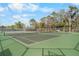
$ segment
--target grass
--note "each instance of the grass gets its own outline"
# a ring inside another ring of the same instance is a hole
[[[1,49],[1,45],[0,48],[0,55],[2,54],[2,55],[6,55],[6,53],[7,53],[9,54],[7,55],[11,55],[18,56],[23,55],[27,56],[25,55],[30,56],[35,56],[33,55],[37,56],[41,56],[42,54],[52,56],[56,55],[59,56],[60,54],[60,56],[64,55],[68,55],[69,57],[69,55],[74,56],[79,56],[79,43],[78,45],[79,41],[79,33],[71,33],[73,32],[69,33],[65,33],[62,32],[58,33],[42,33],[36,34],[38,33],[34,34],[28,34],[29,35],[24,34],[25,37],[26,35],[26,40],[27,42],[27,38],[28,36],[31,40],[33,39],[34,40],[39,39],[39,37],[42,37],[40,39],[46,39],[48,35],[49,37],[47,40],[39,41],[38,43],[38,41],[34,43],[30,44],[27,45],[29,46],[26,46],[16,41],[18,39],[19,41],[18,37],[15,41],[14,39],[9,37],[10,36],[3,36],[3,33],[0,33],[0,38],[3,49],[3,51]],[[55,37],[53,37],[53,35],[57,36]],[[38,35],[36,36],[34,36],[34,35]],[[50,38],[51,35],[52,37]],[[22,35],[21,33],[20,35]],[[30,37],[31,36],[32,37],[30,38]],[[1,53],[3,53],[5,54],[3,54]],[[33,35],[33,36],[32,36],[31,35]],[[42,49],[43,48],[45,49]],[[5,53],[4,52],[7,52]]]

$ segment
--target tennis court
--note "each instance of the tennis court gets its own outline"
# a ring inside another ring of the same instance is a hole
[[[15,56],[79,56],[79,33],[71,33],[73,32],[69,33],[61,32],[45,33],[35,33],[37,32],[31,33],[32,32],[24,33],[22,32],[20,33],[21,32],[17,33],[13,32],[15,33],[8,33],[6,32],[5,36],[4,33],[0,32],[0,55],[6,56],[4,55]]]
[[[27,44],[30,44],[42,41],[51,39],[52,38],[58,37],[60,35],[58,35],[54,33],[55,34],[47,33],[48,34],[44,33],[46,34],[42,33],[33,32],[35,33],[31,32],[27,32],[29,33],[25,32],[26,33],[21,32],[14,32],[16,33],[12,32],[10,33],[6,33],[7,36],[10,36],[14,38],[23,42]]]

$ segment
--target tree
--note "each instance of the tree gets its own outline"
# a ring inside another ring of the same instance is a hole
[[[15,23],[15,25],[16,29],[21,30],[23,30],[24,26],[24,24],[19,21]]]
[[[69,17],[70,15],[69,20],[69,32],[72,31],[72,21],[74,21],[76,16],[78,12],[78,8],[74,6],[69,6]]]
[[[45,24],[44,25],[45,30],[49,32],[50,30],[51,32],[54,27],[54,20],[52,16],[50,15],[47,16],[42,18],[41,17],[41,22]]]
[[[10,27],[13,31],[15,29],[15,25],[11,25]]]
[[[66,13],[64,9],[59,10],[61,11],[56,12],[52,12],[51,16],[53,17],[53,20],[55,24],[55,29],[57,27],[61,27],[62,29],[64,28],[62,27],[66,24],[63,22],[65,14]],[[61,26],[62,24],[63,26]]]
[[[51,14],[40,19],[40,22],[38,24],[37,22],[33,19],[30,20],[30,26],[31,24],[32,28],[36,28],[37,26],[37,24],[40,26],[38,27],[42,29],[43,28],[47,30],[48,31],[52,30],[52,28],[55,30],[60,28],[64,30],[64,31],[68,31],[71,32],[74,28],[75,30],[74,31],[78,28],[79,24],[79,11],[77,7],[73,6],[69,6],[69,9],[67,10],[62,9],[56,12],[57,11],[53,11]]]
[[[64,16],[63,23],[64,23],[64,27],[63,30],[65,31],[69,31],[69,20],[67,16]]]
[[[31,28],[34,30],[38,29],[37,28],[37,23],[35,19],[30,19],[30,22],[29,20]]]

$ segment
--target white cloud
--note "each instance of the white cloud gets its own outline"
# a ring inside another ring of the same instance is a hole
[[[79,6],[79,3],[71,3],[72,6]]]
[[[28,4],[17,3],[16,5],[16,3],[12,4],[14,3],[10,4],[9,3],[8,7],[13,10],[21,11],[25,10],[26,11],[34,12],[36,11],[40,12],[38,11],[45,12],[50,12],[54,9],[52,8],[46,7],[42,7],[37,4],[30,3]]]
[[[39,11],[45,12],[46,13],[54,11],[53,10],[53,8],[44,7],[39,9],[41,10]]]
[[[19,15],[14,15],[11,17],[15,20],[18,20],[22,17]]]
[[[12,18],[14,22],[20,21],[26,25],[26,26],[30,24],[29,23],[30,18],[27,17],[31,16],[35,16],[35,14],[22,14],[20,15],[14,15],[10,18]]]
[[[24,6],[24,4],[12,3],[13,4],[9,4],[8,7],[13,10],[21,10],[25,9]]]
[[[4,14],[0,14],[1,18],[2,17],[6,16]]]
[[[28,4],[30,10],[33,11],[37,11],[39,9],[39,5],[33,4]]]
[[[71,3],[75,5],[79,5],[79,3]]]
[[[21,11],[26,10],[34,12],[35,11],[39,8],[39,6],[35,4],[30,4],[32,3],[28,4],[16,3],[11,3],[13,4],[9,4],[8,7],[13,10]]]
[[[23,14],[20,16],[24,17],[35,16],[37,15],[33,14]]]
[[[31,16],[37,16],[34,14],[23,14],[19,15],[13,15],[12,18],[16,20],[18,20],[22,18],[26,18],[27,16],[27,18]]]
[[[3,12],[5,9],[6,8],[0,7],[0,12]]]

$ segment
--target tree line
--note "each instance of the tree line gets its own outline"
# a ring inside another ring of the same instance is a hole
[[[67,10],[63,9],[62,9],[58,11],[53,11],[51,14],[40,19],[40,21],[38,22],[34,19],[30,19],[29,24],[30,24],[30,28],[31,30],[40,31],[44,31],[49,32],[58,30],[68,32],[74,31],[72,32],[77,31],[79,31],[79,9],[75,6],[69,6]],[[25,24],[23,24],[23,23],[19,21],[17,22],[13,25],[7,27],[14,29],[25,29]]]
[[[75,31],[79,31],[79,9],[75,6],[70,6],[69,5],[68,10],[64,10],[64,9],[58,11],[54,11],[49,15],[40,19],[40,22],[37,22],[33,19],[30,20],[31,24],[35,29],[39,29],[41,31],[54,31],[58,30],[68,32]]]

